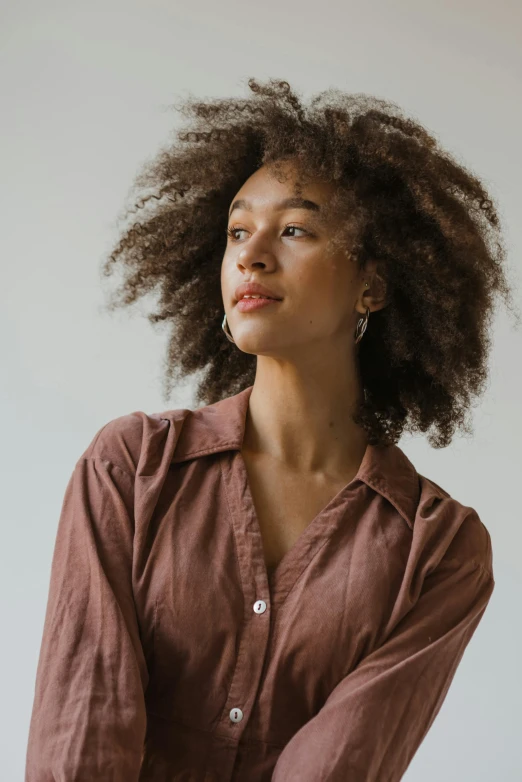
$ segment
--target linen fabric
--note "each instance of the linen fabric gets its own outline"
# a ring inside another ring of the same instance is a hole
[[[56,536],[27,747],[25,782],[397,782],[403,775],[441,708],[462,656],[483,615],[494,588],[491,537],[476,511],[418,472],[399,446],[367,446],[359,471],[318,514],[269,576],[265,564],[261,534],[241,452],[251,385],[233,396],[195,410],[181,408],[158,413],[132,412],[109,421],[97,433],[77,461],[66,488]]]

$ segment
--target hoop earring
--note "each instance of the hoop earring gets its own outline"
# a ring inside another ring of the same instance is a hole
[[[222,323],[222,329],[226,336],[229,341],[235,343],[235,341],[232,336],[229,329],[227,321],[226,312],[225,314]]]
[[[357,344],[362,338],[366,330],[368,323],[370,312],[369,306],[366,309],[366,315],[363,319],[362,316],[358,321],[355,333],[355,343]]]
[[[362,338],[367,327],[370,311],[370,310],[367,306],[366,311],[366,315],[364,318],[360,318],[358,321],[355,333],[355,343],[357,344]],[[365,282],[365,288],[368,288],[369,286],[368,282]]]

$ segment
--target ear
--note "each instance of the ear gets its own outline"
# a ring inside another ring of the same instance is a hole
[[[372,313],[384,308],[388,304],[387,295],[387,286],[384,266],[377,261],[371,261],[366,264],[365,268],[361,273],[359,283],[359,293],[356,301],[355,308],[359,313],[365,315],[368,307]],[[365,283],[369,283],[367,287]]]

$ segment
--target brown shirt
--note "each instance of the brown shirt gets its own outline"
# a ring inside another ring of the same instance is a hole
[[[357,475],[318,513],[268,579],[261,535],[241,450],[251,385],[238,394],[196,410],[178,409],[152,414],[137,411],[104,424],[77,462],[67,486],[57,532],[27,750],[25,782],[381,782],[400,780],[441,707],[464,651],[483,615],[494,588],[490,535],[474,509],[463,505],[418,472],[400,448],[368,446]]]

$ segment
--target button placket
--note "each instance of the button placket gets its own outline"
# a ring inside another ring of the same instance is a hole
[[[231,721],[236,723],[242,721],[243,717],[243,712],[239,707],[235,707],[230,710],[229,715]],[[267,608],[267,604],[264,600],[260,599],[254,603],[253,607],[254,613],[261,614],[265,612]]]
[[[249,518],[245,516],[243,503],[238,503],[236,477],[231,467],[232,455],[225,452],[220,455],[223,480],[230,512],[230,518],[235,540],[241,585],[245,601],[245,614],[238,643],[235,667],[229,686],[227,703],[215,730],[214,741],[209,753],[208,768],[216,764],[233,764],[238,745],[248,726],[252,710],[255,704],[264,667],[270,633],[270,603],[268,583],[262,577],[262,550],[255,547],[259,540],[252,536],[252,530],[247,529]],[[266,600],[256,599],[256,593],[265,594]],[[256,565],[259,578],[255,579]],[[228,751],[228,761],[223,760]]]

